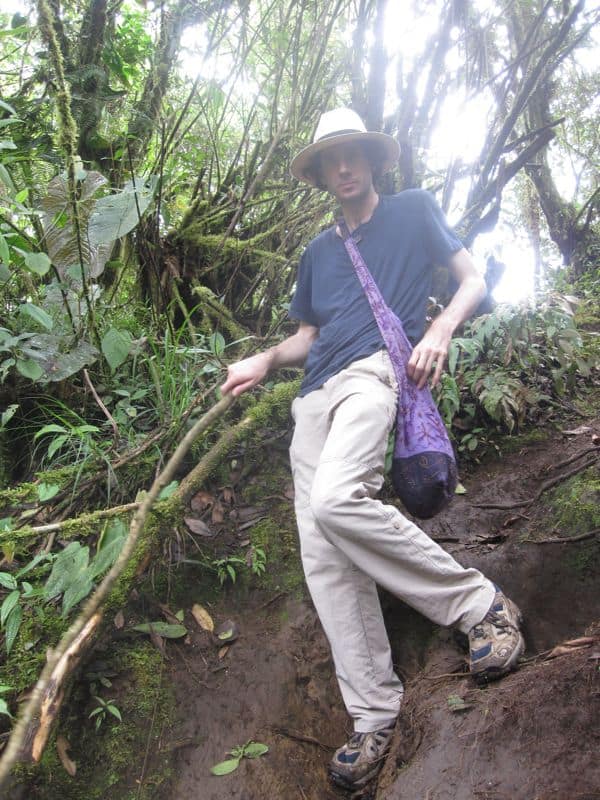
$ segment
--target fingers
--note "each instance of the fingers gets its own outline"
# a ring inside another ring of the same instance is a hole
[[[431,385],[435,386],[441,378],[446,356],[445,352],[439,349],[425,348],[416,346],[407,365],[407,374],[416,384],[418,389],[422,389],[426,384],[428,378],[433,370],[433,375]]]

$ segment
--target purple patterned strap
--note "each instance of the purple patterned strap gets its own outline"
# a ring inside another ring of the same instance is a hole
[[[390,319],[391,311],[385,302],[362,257],[354,240],[347,227],[345,220],[340,220],[338,224],[343,236],[344,244],[348,252],[362,287],[365,292],[395,370],[400,387],[404,390],[407,382],[406,369],[413,348],[402,329],[398,335],[398,326],[396,322],[398,318],[394,315],[394,320]]]
[[[404,458],[426,452],[443,452],[453,459],[453,450],[446,430],[428,387],[418,389],[416,384],[407,377],[406,370],[412,351],[412,347],[404,331],[401,321],[385,302],[352,237],[344,220],[338,222],[345,246],[362,287],[365,292],[392,363],[399,387],[399,394],[395,456]]]

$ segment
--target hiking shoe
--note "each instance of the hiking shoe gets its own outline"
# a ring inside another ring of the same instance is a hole
[[[332,781],[343,788],[351,790],[361,788],[376,776],[382,765],[386,754],[389,748],[395,725],[375,731],[366,733],[354,733],[346,743],[336,751],[329,765],[329,774]]]
[[[497,588],[493,603],[483,620],[471,628],[468,634],[470,654],[470,672],[478,683],[499,678],[516,668],[518,660],[526,647],[520,628],[523,619],[519,608]]]

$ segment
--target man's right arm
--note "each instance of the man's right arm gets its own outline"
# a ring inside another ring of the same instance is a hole
[[[301,322],[297,332],[272,348],[237,362],[229,366],[226,380],[221,387],[222,394],[232,393],[235,397],[252,388],[264,380],[271,371],[285,366],[302,366],[305,362],[312,344],[318,335],[319,329],[314,326]]]

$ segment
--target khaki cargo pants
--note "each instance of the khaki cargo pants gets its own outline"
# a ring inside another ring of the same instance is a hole
[[[295,488],[295,503],[303,566],[311,596],[330,644],[342,696],[357,732],[369,732],[385,726],[397,717],[403,692],[402,684],[393,669],[389,642],[384,625],[376,587],[376,583],[433,621],[446,626],[454,625],[464,632],[482,620],[491,605],[495,591],[491,582],[475,569],[465,569],[397,509],[375,498],[382,484],[387,440],[395,418],[397,385],[387,351],[383,350],[355,362],[331,378],[320,388],[293,402],[292,411],[296,426],[290,452]]]

